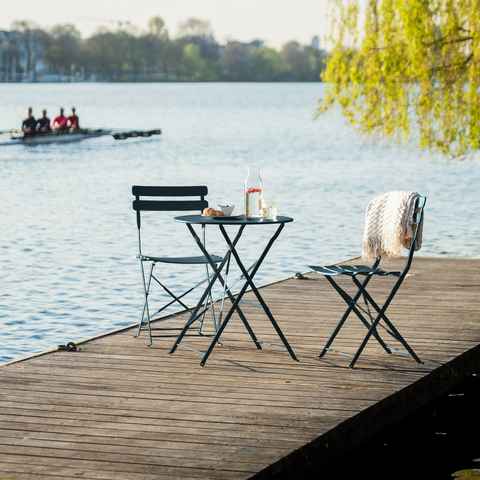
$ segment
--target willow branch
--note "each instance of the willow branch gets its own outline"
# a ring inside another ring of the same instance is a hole
[[[471,41],[473,40],[473,36],[469,36],[465,37],[461,37],[450,40],[445,40],[445,36],[432,42],[423,42],[423,45],[427,47],[440,45],[444,45],[460,43],[464,42]]]

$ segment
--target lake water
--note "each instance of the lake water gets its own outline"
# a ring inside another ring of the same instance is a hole
[[[135,217],[131,207],[131,184],[208,184],[210,205],[226,199],[241,207],[243,183],[247,165],[262,167],[266,199],[276,202],[280,214],[292,215],[296,221],[286,227],[257,277],[260,284],[306,270],[309,263],[332,262],[359,254],[365,205],[374,194],[393,189],[417,190],[428,195],[422,255],[480,256],[480,160],[455,161],[419,152],[414,146],[404,146],[362,138],[347,126],[337,111],[313,121],[316,100],[322,96],[322,84],[114,84],[22,85],[0,85],[0,131],[18,125],[27,106],[32,105],[37,113],[45,106],[52,117],[59,106],[77,106],[83,127],[163,128],[163,137],[120,142],[106,137],[68,145],[27,147],[19,146],[0,147],[0,362],[134,323],[138,318],[142,292],[136,254],[137,245]],[[196,246],[184,226],[173,222],[169,214],[149,214],[146,219],[145,253],[157,254],[197,254]],[[204,273],[200,267],[161,267],[160,273],[172,287],[184,288]],[[246,259],[253,260],[271,232],[268,227],[250,228],[240,248]],[[210,249],[221,255],[224,246],[215,230],[209,231]]]

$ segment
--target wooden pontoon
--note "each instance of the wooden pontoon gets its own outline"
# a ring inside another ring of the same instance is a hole
[[[204,349],[210,339],[189,336],[174,355],[167,354],[173,339],[157,339],[153,348],[146,347],[142,338],[135,339],[130,329],[82,343],[78,352],[54,352],[0,367],[0,478],[29,479],[72,478],[114,480],[303,478],[347,454],[350,449],[369,440],[375,433],[404,418],[448,390],[480,367],[480,260],[418,258],[389,314],[425,362],[422,366],[407,357],[387,354],[372,340],[354,370],[346,367],[365,330],[354,317],[333,345],[336,350],[318,360],[320,348],[343,311],[343,303],[325,281],[289,279],[263,288],[262,292],[301,360],[297,363],[290,359],[252,301],[242,304],[263,340],[276,342],[258,352],[247,338],[238,318],[225,332],[223,345],[215,350],[205,368],[200,367],[196,349]],[[378,296],[388,293],[388,280],[382,279],[370,290]],[[185,313],[171,316],[170,325],[181,326],[187,317]]]

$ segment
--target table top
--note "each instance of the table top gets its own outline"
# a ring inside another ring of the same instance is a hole
[[[277,220],[261,219],[249,219],[242,215],[231,217],[212,217],[200,215],[184,215],[175,217],[176,221],[189,224],[214,225],[262,225],[285,224],[293,221],[293,218],[285,216],[277,216]]]

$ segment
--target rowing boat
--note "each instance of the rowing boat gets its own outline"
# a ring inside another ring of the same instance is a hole
[[[71,132],[69,131],[58,132],[38,133],[34,135],[12,134],[9,140],[0,144],[1,145],[38,145],[56,143],[67,143],[74,142],[106,136],[111,136],[116,140],[124,140],[129,138],[144,137],[149,137],[153,135],[161,135],[161,129],[147,130],[132,130],[94,129],[82,129],[80,130]]]
[[[95,130],[87,129],[74,132],[58,132],[40,133],[33,135],[12,135],[9,141],[16,144],[31,145],[55,143],[66,143],[79,141],[112,134],[111,131],[101,129]]]

